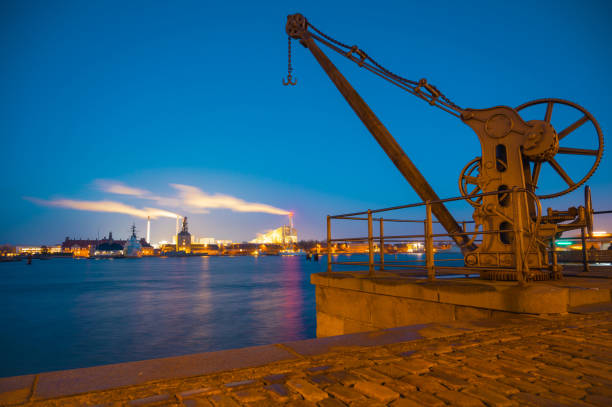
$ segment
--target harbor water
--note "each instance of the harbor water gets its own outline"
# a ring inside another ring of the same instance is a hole
[[[311,338],[315,337],[316,325],[314,288],[310,283],[310,273],[325,271],[326,259],[324,255],[319,262],[307,261],[304,256],[212,257],[147,258],[106,260],[56,258],[48,260],[34,260],[30,266],[25,261],[0,264],[0,323],[2,327],[0,338],[0,377],[189,354]],[[335,256],[333,257],[363,261],[366,255]]]

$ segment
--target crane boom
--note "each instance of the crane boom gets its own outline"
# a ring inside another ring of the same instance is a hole
[[[353,88],[347,80],[317,45],[314,40],[314,35],[307,30],[307,20],[300,14],[288,15],[286,30],[291,37],[299,40],[310,51],[351,107],[385,152],[423,201],[436,201],[441,200],[391,134],[361,97]],[[462,229],[446,207],[441,203],[434,203],[432,207],[432,211],[440,223],[459,246],[464,250],[473,250],[467,236],[461,235]]]

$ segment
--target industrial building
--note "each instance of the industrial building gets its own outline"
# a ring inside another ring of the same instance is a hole
[[[289,214],[290,225],[284,225],[280,227],[262,234],[258,234],[256,238],[250,241],[250,243],[263,244],[277,244],[285,246],[295,244],[297,244],[298,240],[297,231],[293,225],[293,213]]]

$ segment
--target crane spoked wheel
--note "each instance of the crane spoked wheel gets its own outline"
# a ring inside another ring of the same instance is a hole
[[[476,207],[482,206],[483,196],[469,197],[472,195],[477,195],[483,192],[481,188],[478,184],[478,176],[480,172],[481,157],[476,157],[467,164],[460,173],[459,182],[459,188],[462,196],[466,197],[467,202]]]
[[[528,137],[523,150],[523,156],[529,161],[531,170],[532,184],[536,190],[539,180],[540,172],[544,164],[550,165],[555,172],[566,182],[567,188],[555,193],[537,194],[538,198],[545,199],[557,197],[575,190],[587,181],[596,170],[601,160],[604,144],[603,135],[600,127],[594,116],[581,106],[572,102],[560,99],[547,99],[539,99],[522,104],[515,109],[517,112],[526,113],[525,109],[539,105],[547,105],[543,120],[531,120],[526,122],[533,126],[534,130]],[[558,154],[565,155],[579,155],[586,156],[593,160],[592,164],[586,174],[576,182],[555,158]],[[580,112],[582,117],[557,133],[554,127],[552,119],[555,105],[564,105]],[[592,122],[595,132],[591,132],[590,140],[571,138],[571,142],[563,139],[588,122]],[[597,141],[597,149],[592,149],[572,147],[565,147],[570,143],[574,145],[587,143]]]

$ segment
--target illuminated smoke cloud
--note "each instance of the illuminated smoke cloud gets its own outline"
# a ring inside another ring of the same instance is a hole
[[[270,205],[259,203],[255,203],[247,202],[241,199],[227,195],[219,194],[210,195],[195,187],[187,185],[177,184],[171,184],[171,186],[178,190],[180,199],[185,206],[196,209],[229,209],[238,212],[251,212],[266,213],[280,215],[289,215],[289,211],[274,207]]]
[[[181,215],[160,209],[150,208],[139,209],[119,202],[111,201],[85,201],[65,199],[50,200],[48,201],[35,198],[25,198],[40,205],[66,208],[84,211],[99,212],[126,214],[141,218],[146,218],[150,216],[153,220],[159,217],[175,218]]]
[[[142,189],[131,187],[124,184],[120,182],[107,180],[99,180],[95,182],[101,190],[107,192],[115,194],[141,197],[145,197],[149,195],[149,191]]]
[[[105,192],[121,195],[125,195],[155,201],[158,205],[174,207],[179,207],[181,203],[178,199],[158,196],[154,195],[148,190],[132,187],[117,181],[107,180],[97,180],[96,183],[101,190]]]

